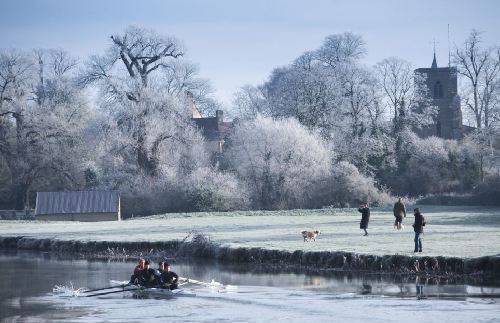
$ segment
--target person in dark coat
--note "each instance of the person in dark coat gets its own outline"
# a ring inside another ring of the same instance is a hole
[[[424,217],[421,213],[419,208],[415,208],[414,211],[415,222],[414,222],[413,226],[415,234],[415,240],[414,238],[415,245],[414,252],[422,252],[422,245],[421,236],[424,232],[423,228],[426,224],[425,218]]]
[[[394,228],[396,228],[399,230],[404,229],[404,227],[402,223],[403,219],[403,217],[406,217],[406,210],[401,198],[399,198],[397,202],[394,205],[393,211],[395,219]]]
[[[370,216],[370,211],[367,203],[363,205],[361,205],[358,210],[362,215],[360,223],[360,229],[363,229],[365,233],[364,236],[367,236],[368,234],[367,230]]]

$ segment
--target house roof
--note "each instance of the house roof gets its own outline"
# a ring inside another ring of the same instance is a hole
[[[63,214],[67,213],[71,214],[78,213],[105,213],[118,212],[120,194],[119,191],[71,191],[67,192],[37,192],[35,215],[52,214]]]

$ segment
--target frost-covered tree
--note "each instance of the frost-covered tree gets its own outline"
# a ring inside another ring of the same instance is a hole
[[[196,68],[188,63],[178,61],[184,54],[182,47],[175,38],[160,35],[153,31],[129,26],[124,33],[111,36],[111,44],[106,54],[91,57],[81,78],[81,84],[95,84],[101,92],[101,107],[107,111],[112,121],[122,136],[126,149],[119,152],[128,158],[133,156],[134,163],[143,174],[153,177],[159,176],[162,159],[168,158],[169,146],[190,145],[201,140],[190,121],[190,110],[185,100],[195,97],[202,97],[208,93],[206,82],[195,79]]]
[[[453,55],[453,61],[457,67],[457,71],[464,81],[465,86],[462,90],[461,96],[467,112],[472,113],[475,121],[476,133],[472,134],[471,139],[480,147],[479,161],[481,165],[480,177],[482,182],[484,179],[485,168],[496,168],[498,156],[493,144],[499,132],[498,123],[500,115],[500,47],[483,49],[481,42],[481,33],[476,30],[472,30],[469,36],[460,47],[457,46]]]
[[[257,86],[245,85],[238,90],[234,95],[233,104],[233,112],[237,118],[245,120],[250,119],[254,119],[258,114],[262,115],[267,116],[271,115],[267,100],[264,95],[264,91],[262,86]]]
[[[481,33],[473,29],[468,38],[461,47],[456,47],[453,56],[453,63],[456,64],[458,72],[466,82],[466,87],[462,94],[462,98],[468,111],[472,112],[474,116],[477,128],[489,127],[498,120],[500,109],[500,48],[493,48],[483,49],[481,46]]]
[[[437,112],[436,108],[432,106],[425,83],[425,76],[415,72],[411,63],[396,57],[385,58],[374,67],[378,76],[380,88],[384,94],[383,103],[392,115],[393,126],[393,130],[396,134],[407,127],[416,128],[420,128],[433,122],[433,118]]]
[[[259,116],[253,120],[238,124],[231,139],[231,143],[225,155],[231,166],[242,180],[248,187],[254,207],[268,209],[300,207],[306,207],[311,204],[311,197],[312,188],[328,174],[330,169],[330,153],[328,147],[318,135],[308,130],[293,118],[277,120],[267,117]]]
[[[39,189],[77,187],[82,183],[80,164],[85,157],[82,151],[81,131],[85,124],[87,107],[81,91],[75,85],[74,80],[76,61],[61,50],[39,50],[34,53],[30,53],[13,50],[8,50],[0,53],[0,138],[0,154],[3,162],[8,168],[8,182],[3,184],[11,188],[11,201],[15,201],[15,208],[23,208],[29,205],[29,192],[35,188]]]
[[[275,69],[266,83],[262,87],[264,95],[268,102],[270,114],[275,117],[294,117],[307,127],[320,129],[325,137],[330,136],[337,126],[344,124],[341,120],[348,112],[344,110],[352,108],[344,104],[346,95],[354,99],[358,93],[348,92],[354,90],[344,88],[345,82],[357,67],[358,61],[366,52],[365,45],[361,37],[351,33],[336,34],[327,37],[321,47],[313,51],[306,52],[300,56],[289,66]],[[355,112],[355,118],[359,114]],[[358,127],[359,123],[354,122]]]
[[[176,38],[160,35],[156,32],[135,27],[128,27],[123,33],[112,36],[110,46],[104,55],[92,56],[80,78],[80,84],[94,86],[99,90],[97,118],[93,119],[86,137],[94,143],[95,161],[88,164],[88,176],[92,185],[122,190],[128,214],[148,214],[168,211],[212,209],[228,209],[234,207],[226,193],[232,190],[201,184],[211,179],[218,180],[225,178],[229,180],[230,176],[219,172],[210,166],[209,156],[205,150],[204,138],[191,120],[192,114],[191,105],[194,101],[200,109],[207,111],[216,108],[217,104],[209,95],[211,91],[208,81],[198,78],[196,65],[182,59],[184,50]],[[195,178],[193,174],[203,175],[203,178]],[[206,196],[214,197],[211,202]],[[195,201],[196,206],[189,205]],[[200,173],[199,169],[206,170]]]
[[[372,175],[381,168],[389,149],[388,145],[393,141],[386,135],[383,110],[380,104],[380,95],[374,75],[365,67],[353,65],[346,65],[339,74],[341,78],[340,87],[342,94],[339,106],[342,113],[337,116],[337,123],[332,136],[332,141],[338,156],[341,160],[345,160],[357,166],[363,173]]]
[[[355,165],[365,174],[374,174],[394,166],[391,132],[387,127],[383,92],[379,86],[376,76],[371,69],[361,65],[359,61],[366,53],[365,43],[360,36],[349,33],[328,36],[320,48],[303,53],[290,65],[275,69],[266,83],[260,86],[247,88],[239,92],[235,104],[238,111],[245,111],[240,115],[253,117],[258,113],[277,118],[293,117],[310,129],[320,131],[321,135],[335,147],[337,160],[347,161]]]
[[[357,35],[350,32],[346,32],[344,33],[327,36],[322,45],[314,54],[320,62],[329,67],[334,68],[347,63],[352,63],[362,58],[366,55],[366,44],[360,35]]]
[[[264,89],[272,117],[294,117],[301,123],[311,129],[316,128],[321,129],[326,137],[333,126],[332,122],[339,112],[337,108],[340,95],[338,92],[338,79],[329,75],[324,67],[317,64],[310,69],[305,69],[301,66],[292,66],[275,69],[270,76],[269,81],[264,84]]]

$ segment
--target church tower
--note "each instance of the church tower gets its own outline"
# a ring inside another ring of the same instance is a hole
[[[416,73],[420,73],[426,77],[426,84],[429,95],[431,99],[432,105],[438,107],[438,113],[435,119],[435,123],[423,129],[421,133],[422,137],[437,136],[446,139],[462,139],[462,115],[460,103],[460,98],[457,91],[458,84],[457,79],[457,71],[455,67],[438,67],[435,52],[431,68],[420,68],[415,70]]]

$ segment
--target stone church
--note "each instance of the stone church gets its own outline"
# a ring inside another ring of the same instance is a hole
[[[423,137],[435,136],[447,139],[462,139],[466,127],[462,125],[462,114],[460,100],[458,93],[457,68],[453,67],[437,67],[435,52],[431,68],[420,68],[415,70],[415,73],[419,73],[425,76],[428,93],[431,97],[432,105],[438,107],[438,113],[435,119],[435,123],[421,130],[419,134]]]

